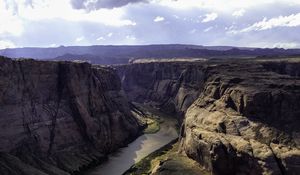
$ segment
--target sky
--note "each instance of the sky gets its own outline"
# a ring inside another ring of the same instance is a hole
[[[300,0],[0,0],[0,49],[20,47],[51,47],[79,45],[136,45],[159,44],[184,44],[255,47],[261,47],[300,48]]]

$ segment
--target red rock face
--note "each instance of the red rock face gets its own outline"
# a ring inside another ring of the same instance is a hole
[[[137,121],[130,112],[128,102],[121,88],[120,80],[112,68],[94,67],[86,63],[52,62],[25,60],[19,60],[15,61],[5,58],[0,58],[0,144],[0,151],[8,153],[0,155],[0,159],[7,163],[0,165],[1,170],[16,174],[39,171],[44,173],[61,174],[78,171],[82,168],[105,158],[105,154],[125,145],[138,136],[140,131],[140,127]]]

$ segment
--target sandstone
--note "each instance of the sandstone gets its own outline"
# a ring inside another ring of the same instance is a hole
[[[299,137],[300,95],[299,66],[299,62],[287,62],[252,60],[210,60],[203,62],[179,62],[141,63],[119,66],[117,68],[119,74],[122,78],[122,83],[130,100],[152,104],[168,112],[181,114],[178,121],[182,122],[180,151],[185,152],[187,156],[195,160],[215,174],[299,174]]]
[[[0,112],[0,150],[3,154],[1,163],[2,173],[14,174],[45,174],[62,175],[79,172],[94,164],[104,161],[107,154],[125,145],[137,137],[140,133],[140,124],[130,111],[129,104],[121,87],[121,83],[119,77],[113,69],[108,67],[94,66],[87,63],[61,62],[40,61],[28,60],[13,60],[2,57],[0,59]]]

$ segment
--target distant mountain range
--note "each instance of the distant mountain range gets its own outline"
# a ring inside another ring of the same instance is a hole
[[[37,48],[33,47],[21,48],[12,48],[0,50],[0,55],[15,58],[28,58],[52,60],[83,60],[88,61],[94,64],[117,64],[128,63],[129,60],[145,58],[157,58],[155,59],[164,58],[219,58],[242,57],[272,56],[289,56],[300,55],[300,49],[289,49],[275,48],[271,49],[253,48],[240,47],[222,46],[205,46],[191,45],[172,44],[168,45],[141,45],[119,46],[108,45],[106,46],[99,45],[91,46],[67,46],[69,47],[62,46],[55,48]]]

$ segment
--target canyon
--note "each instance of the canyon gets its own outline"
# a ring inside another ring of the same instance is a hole
[[[212,59],[193,61],[149,62],[142,62],[119,65],[105,66],[94,65],[84,62],[19,60],[14,60],[4,57],[0,57],[0,141],[0,171],[6,174],[49,174],[57,175],[81,173],[85,170],[100,164],[107,159],[107,155],[125,146],[142,134],[146,124],[134,115],[132,111],[137,110],[133,102],[149,105],[177,119],[180,127],[178,153],[193,160],[212,174],[300,174],[300,117],[300,60],[288,58],[218,59]],[[166,167],[170,161],[166,160],[159,163],[149,174],[168,174]]]
[[[121,67],[120,70],[125,90],[130,98],[135,101],[150,102],[169,113],[183,114],[178,118],[182,121],[179,151],[198,162],[213,174],[300,174],[299,128],[300,104],[300,86],[299,75],[300,65],[298,61],[266,60],[256,60],[229,60],[225,61],[215,60],[187,63],[161,63],[139,64]],[[162,171],[157,174],[164,174],[164,167]]]

